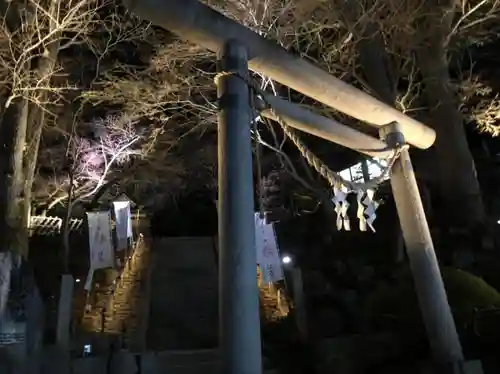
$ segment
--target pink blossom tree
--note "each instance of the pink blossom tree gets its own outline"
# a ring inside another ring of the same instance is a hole
[[[68,206],[72,206],[78,202],[86,199],[92,196],[102,188],[116,169],[125,166],[135,157],[141,156],[142,152],[138,144],[141,137],[136,130],[133,121],[125,117],[111,115],[104,118],[100,118],[88,124],[85,128],[92,134],[88,136],[83,136],[75,133],[70,136],[65,156],[69,166],[68,177],[69,181],[66,193],[58,196],[47,206],[48,211],[58,204],[68,200]]]

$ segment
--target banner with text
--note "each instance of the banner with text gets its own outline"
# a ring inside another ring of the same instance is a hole
[[[132,225],[131,206],[130,201],[117,201],[113,203],[116,226],[117,244],[117,250],[119,251],[128,248],[129,243],[129,239],[132,240]]]
[[[105,268],[114,267],[114,254],[112,240],[110,218],[110,213],[102,211],[100,212],[87,212],[88,230],[89,238],[90,267],[85,289],[91,285],[93,272],[98,269]]]
[[[264,219],[261,218],[259,213],[255,213],[255,233],[257,257],[257,263],[259,264],[261,271],[263,283],[269,283],[276,282],[284,278],[281,260],[273,223],[266,223]]]

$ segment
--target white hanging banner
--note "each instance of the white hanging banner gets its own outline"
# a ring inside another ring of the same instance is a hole
[[[279,250],[276,238],[273,224],[267,224],[264,219],[260,218],[260,213],[255,213],[255,234],[256,240],[257,262],[260,266],[263,283],[269,283],[276,282],[284,278],[281,260],[279,254]]]
[[[130,238],[132,241],[132,225],[131,206],[130,201],[117,201],[113,203],[116,226],[117,242],[117,250],[120,251],[128,248],[128,243]]]
[[[89,235],[90,268],[90,269],[94,270],[102,268],[114,267],[114,254],[112,242],[110,219],[110,213],[102,211],[100,212],[87,212],[88,227]]]

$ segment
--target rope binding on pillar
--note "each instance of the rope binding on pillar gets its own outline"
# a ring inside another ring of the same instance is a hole
[[[392,150],[391,156],[387,158],[387,165],[378,177],[362,183],[350,181],[343,178],[340,174],[333,171],[318,157],[310,150],[300,138],[295,130],[284,121],[282,117],[278,114],[266,99],[266,93],[249,79],[235,72],[224,71],[217,74],[213,80],[217,83],[220,77],[233,76],[243,80],[254,93],[251,97],[252,103],[257,99],[265,104],[265,108],[271,112],[282,129],[287,138],[293,143],[309,165],[325,179],[330,185],[333,191],[333,196],[332,201],[335,206],[335,211],[337,215],[337,220],[336,225],[338,230],[343,230],[350,231],[351,227],[349,218],[347,213],[350,205],[346,198],[350,194],[356,194],[357,199],[357,215],[360,231],[366,231],[369,227],[374,233],[375,231],[373,224],[376,218],[376,210],[380,204],[374,200],[375,189],[386,180],[390,176],[392,168],[403,150],[410,146],[406,143],[399,143],[394,147],[387,147],[380,151]]]

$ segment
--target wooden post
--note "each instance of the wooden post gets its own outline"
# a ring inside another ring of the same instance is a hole
[[[308,337],[307,315],[306,310],[304,297],[303,282],[301,268],[296,267],[291,270],[292,286],[293,297],[294,305],[294,313],[297,326],[300,334],[303,341],[307,341]]]
[[[319,115],[300,106],[272,95],[266,95],[265,100],[273,109],[289,126],[298,130],[303,131],[345,147],[352,149],[371,157],[386,158],[391,155],[391,150],[387,149],[386,144],[379,139],[363,133],[329,118]],[[264,108],[261,113],[261,115],[272,120],[277,119],[271,110]]]
[[[434,360],[445,368],[445,373],[459,374],[463,372],[463,353],[447,297],[422,203],[408,149],[404,148],[401,153],[393,168],[391,178],[391,184],[405,242],[408,257],[420,308]],[[381,135],[392,148],[404,144],[404,138],[397,124],[390,124],[382,131]]]
[[[72,311],[74,280],[70,274],[62,274],[61,283],[57,319],[56,342],[55,352],[58,352],[57,365],[58,370],[54,370],[55,373],[61,374],[70,373],[70,355],[71,339],[70,330]]]
[[[218,126],[219,224],[219,315],[220,342],[222,353],[222,374],[258,374],[262,373],[260,329],[259,298],[257,284],[254,218],[254,201],[251,140],[250,89],[242,79],[232,74],[237,74],[244,77],[248,77],[247,50],[237,41],[229,41],[219,52],[219,69],[222,74],[217,82],[217,88],[219,103]]]
[[[59,302],[58,309],[57,332],[57,345],[61,347],[68,348],[70,344],[70,327],[72,311],[71,308],[72,308],[74,280],[72,276],[68,274],[63,274],[61,278],[61,284]]]
[[[435,131],[396,109],[336,78],[320,68],[305,60],[289,53],[280,46],[196,0],[122,0],[125,6],[131,11],[154,24],[174,32],[184,39],[213,51],[218,51],[228,39],[237,40],[248,49],[250,69],[261,73],[272,79],[318,101],[377,128],[382,127],[395,120],[399,123],[408,143],[423,149],[430,147],[435,139]]]

